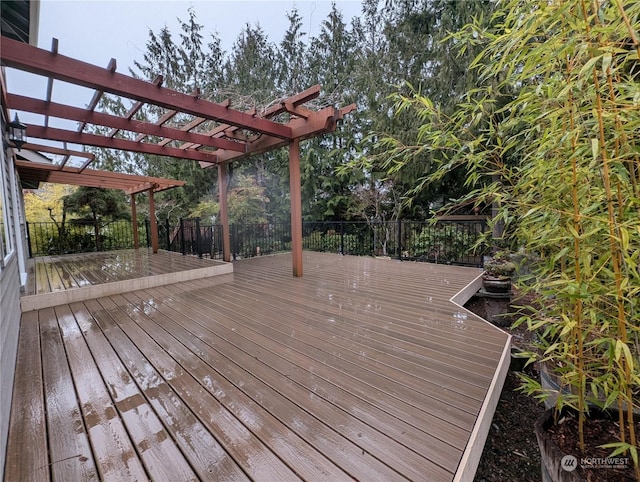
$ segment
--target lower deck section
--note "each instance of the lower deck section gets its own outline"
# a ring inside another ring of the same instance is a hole
[[[21,299],[22,312],[38,309],[141,289],[160,286],[233,272],[233,264],[214,260],[197,258],[167,251],[161,251],[155,254],[146,249],[117,251],[41,257],[30,260],[27,286],[25,295]]]

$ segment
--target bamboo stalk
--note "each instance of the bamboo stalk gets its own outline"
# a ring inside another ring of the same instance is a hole
[[[571,158],[572,170],[572,186],[573,216],[573,222],[576,235],[573,236],[574,240],[574,266],[576,282],[579,287],[583,284],[580,260],[581,249],[580,236],[582,232],[582,224],[580,218],[580,214],[578,194],[578,172],[576,155],[577,145],[577,137],[575,121],[573,110],[573,95],[570,91],[569,96],[569,114],[570,126],[572,134],[571,139],[571,146],[573,154]],[[584,432],[585,390],[584,383],[582,383],[584,372],[584,351],[582,331],[583,329],[583,304],[582,300],[579,296],[575,301],[574,308],[574,315],[576,323],[574,330],[574,340],[577,340],[577,368],[579,380],[578,407],[579,425],[579,443],[581,452],[584,453],[585,449]],[[567,61],[567,76],[570,77],[572,69],[568,58]]]

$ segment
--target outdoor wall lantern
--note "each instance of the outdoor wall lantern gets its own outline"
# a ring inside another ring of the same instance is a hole
[[[26,142],[26,125],[22,124],[19,120],[17,113],[16,113],[13,121],[9,122],[7,126],[8,128],[8,134],[9,142],[13,144],[19,151]]]

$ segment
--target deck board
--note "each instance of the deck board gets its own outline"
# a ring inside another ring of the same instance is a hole
[[[23,312],[96,298],[152,286],[177,283],[188,280],[214,276],[231,272],[233,268],[231,264],[209,259],[200,259],[166,251],[155,253],[148,249],[130,250],[41,257],[31,261],[35,281],[27,283],[27,290],[21,297],[21,308]]]
[[[235,262],[234,273],[100,296],[23,313],[7,462],[7,475],[44,480],[141,479],[164,480],[453,480],[478,429],[478,416],[486,411],[489,388],[497,384],[495,376],[510,337],[449,300],[477,276],[477,270],[305,252],[305,277],[293,278],[290,255],[268,256]],[[133,261],[123,259],[104,270],[78,256],[59,264],[59,279],[72,289],[83,279],[103,280],[173,269],[188,269],[190,259],[180,256]],[[20,407],[26,398],[41,415],[30,422]],[[39,447],[31,458],[20,455],[27,443]],[[32,376],[39,391],[23,381]],[[27,437],[21,433],[27,428],[36,430]]]
[[[40,259],[40,262],[35,262],[35,281],[33,285],[35,291],[27,294],[42,294],[51,292],[51,287],[49,281],[45,264],[43,259]]]
[[[54,480],[98,480],[98,475],[83,418],[77,400],[73,381],[57,319],[52,308],[40,310],[39,316],[42,348],[44,389],[46,404],[48,442],[52,475]]]
[[[5,469],[5,479],[9,481],[26,480],[49,480],[49,463],[46,430],[45,403],[43,393],[43,381],[38,316],[38,312],[33,311],[24,315],[19,340],[15,378],[14,398],[21,401],[12,405],[9,438],[12,442],[13,450],[9,451]]]
[[[302,326],[311,337],[319,337],[330,343],[343,341],[343,345],[351,345],[353,350],[359,350],[358,341],[366,338],[368,347],[373,351],[368,353],[369,358],[378,355],[388,364],[402,365],[402,370],[412,372],[411,364],[416,365],[423,369],[425,362],[435,371],[439,371],[443,359],[449,368],[453,357],[465,362],[464,370],[454,373],[450,371],[448,375],[472,380],[479,376],[491,377],[493,373],[490,363],[492,358],[481,354],[474,360],[466,360],[466,351],[457,345],[451,347],[425,338],[423,329],[417,336],[405,336],[405,329],[392,325],[371,325],[369,316],[355,313],[346,314],[343,310],[324,310],[319,303],[308,302],[304,305],[287,296],[282,296],[280,300],[269,299],[265,302],[255,303],[245,292],[233,293],[233,310],[249,310],[258,315],[267,305],[272,313],[285,312],[291,316],[289,327],[281,328],[285,330],[295,327],[299,317],[310,311],[330,321],[321,325]],[[219,293],[231,296],[232,294],[222,286]],[[286,319],[277,317],[273,323],[281,323]],[[375,360],[382,363],[382,359]],[[442,380],[446,387],[446,380]]]
[[[387,394],[379,403],[383,406],[393,406],[395,410],[403,410],[415,413],[415,406],[420,404],[424,397],[432,398],[435,403],[429,404],[429,414],[451,419],[453,409],[449,404],[451,397],[444,393],[445,402],[438,404],[433,392],[439,390],[439,385],[424,379],[414,381],[402,372],[385,373],[385,366],[362,356],[363,346],[345,350],[341,350],[340,340],[330,334],[326,337],[317,337],[313,339],[301,335],[305,330],[298,318],[293,318],[293,324],[298,320],[299,324],[285,330],[275,331],[272,326],[279,323],[264,313],[251,312],[256,317],[265,323],[253,323],[236,305],[232,304],[232,310],[225,315],[214,301],[200,300],[200,304],[190,302],[185,305],[176,306],[176,314],[181,313],[188,309],[196,311],[196,318],[207,321],[207,325],[217,334],[225,333],[232,337],[237,332],[243,334],[243,338],[235,343],[250,353],[265,352],[262,348],[268,349],[273,353],[287,354],[281,362],[287,364],[287,358],[299,357],[289,364],[295,367],[303,366],[308,370],[321,373],[330,378],[337,368],[345,375],[343,383],[351,390],[356,386],[361,387],[361,395],[365,395],[375,388],[380,392],[377,398]],[[453,423],[457,425],[465,423],[467,429],[473,423],[474,417],[460,410]],[[171,303],[171,293],[160,288],[161,295],[156,298],[155,303]],[[430,430],[438,430],[439,420],[434,416],[427,419]],[[232,327],[222,331],[225,325],[219,325],[220,329],[213,329],[216,325],[225,322],[230,323]],[[417,387],[417,392],[406,387],[409,383]],[[288,317],[279,310],[281,320]],[[291,367],[281,369],[288,375]],[[456,432],[450,428],[451,423],[446,423],[447,430]],[[253,332],[245,329],[253,325]],[[270,363],[275,364],[276,360],[271,359]],[[398,398],[402,403],[395,403]]]
[[[334,400],[328,405],[319,386],[320,379],[308,371],[303,377],[310,380],[302,383],[296,381],[295,371],[298,366],[306,361],[307,356],[300,352],[293,351],[293,346],[288,342],[285,347],[277,345],[275,349],[280,352],[290,348],[288,360],[283,360],[275,352],[264,349],[269,347],[269,339],[243,327],[247,323],[238,316],[225,319],[229,323],[237,325],[232,328],[211,324],[223,319],[216,315],[215,320],[206,315],[213,309],[208,306],[203,310],[191,309],[185,304],[177,313],[189,316],[205,325],[195,332],[201,339],[208,340],[230,360],[241,366],[245,366],[254,359],[253,375],[264,383],[272,387],[294,404],[302,406],[319,420],[329,420],[334,429],[345,438],[356,444],[362,449],[387,462],[402,455],[408,467],[415,467],[418,460],[412,460],[413,454],[401,448],[382,431],[373,431],[356,417],[347,414],[339,405],[345,407],[349,406],[347,393],[338,391],[333,387],[331,396]],[[431,467],[431,473],[436,475],[438,467]],[[335,427],[346,427],[342,431]],[[315,395],[309,400],[310,392]],[[409,478],[415,478],[418,474],[414,474]]]
[[[174,378],[183,375],[175,363],[170,362],[166,365],[154,366],[144,356],[136,344],[143,344],[148,341],[136,331],[130,339],[118,325],[118,320],[112,317],[118,315],[115,311],[105,307],[95,300],[89,300],[84,303],[111,344],[117,351],[132,377],[134,378],[155,412],[164,421],[165,426],[182,451],[183,457],[187,459],[201,479],[209,477],[219,480],[247,480],[242,471],[228,455],[224,449],[206,429],[169,385],[163,377],[163,373]],[[113,302],[107,302],[108,307]]]
[[[286,447],[277,447],[278,456],[267,447],[277,440],[272,435],[276,433],[287,433],[274,419],[266,418],[266,426],[245,426],[238,417],[244,414],[256,411],[257,406],[253,405],[240,411],[234,410],[235,405],[249,405],[248,400],[239,401],[241,394],[236,391],[232,397],[233,388],[223,376],[212,378],[211,374],[212,366],[208,365],[180,342],[180,337],[175,332],[182,330],[182,325],[178,325],[160,311],[157,306],[148,305],[136,292],[114,297],[113,301],[152,338],[163,347],[190,376],[176,377],[169,381],[189,404],[219,440],[223,440],[233,458],[241,463],[248,474],[257,479],[274,480],[287,480],[296,479],[295,474],[303,474],[305,478],[334,480],[338,477],[344,477],[344,473],[331,465],[327,471],[328,460],[317,456],[308,449],[301,451],[302,440],[293,437]],[[251,440],[251,448],[246,446],[238,447],[232,442],[235,440]],[[292,459],[293,471],[282,464],[281,458]],[[254,440],[250,432],[259,429]],[[190,382],[191,377],[199,383],[194,385]],[[223,400],[217,400],[222,394]],[[311,468],[309,462],[314,464]],[[229,406],[229,400],[233,400]]]
[[[385,435],[418,451],[421,447],[428,446],[440,453],[440,462],[444,464],[451,462],[451,451],[456,448],[444,443],[430,434],[417,430],[414,426],[404,422],[409,416],[409,412],[414,413],[416,408],[406,405],[403,413],[401,405],[388,400],[383,405],[389,410],[393,410],[395,417],[372,404],[363,403],[362,399],[351,393],[351,386],[358,383],[364,387],[363,393],[371,392],[371,385],[367,386],[354,377],[349,380],[349,387],[341,387],[330,382],[332,368],[323,371],[323,366],[315,362],[309,353],[294,350],[293,344],[287,342],[284,348],[272,339],[262,339],[246,344],[241,340],[235,342],[235,346],[242,349],[246,354],[261,361],[276,373],[254,373],[266,382],[282,392],[282,384],[278,382],[280,376],[300,386],[289,383],[287,388],[294,391],[294,403],[299,403],[295,396],[300,394],[295,390],[302,386],[303,393],[312,393],[330,402],[336,408],[330,408],[331,414],[324,413],[316,416],[321,419],[332,418],[336,425],[347,425],[343,414],[348,414],[366,424],[372,426]],[[438,420],[431,418],[429,424],[432,433],[438,431]],[[194,332],[203,340],[207,337],[206,329]],[[384,447],[393,453],[393,445],[387,441]],[[202,320],[206,319],[202,312],[196,312],[196,317]],[[352,412],[352,408],[359,405],[367,408]],[[284,351],[288,352],[286,358],[277,355]],[[219,346],[222,342],[212,340],[215,346]],[[245,337],[249,341],[252,337],[249,332]],[[228,357],[233,356],[233,346]],[[359,431],[358,438],[364,436]],[[398,455],[390,452],[389,456]],[[291,400],[292,396],[284,394]],[[179,311],[184,314],[184,310]]]
[[[73,368],[75,382],[90,436],[101,442],[93,444],[102,479],[146,480],[145,466],[151,477],[160,477],[164,474],[177,480],[196,480],[195,475],[183,458],[152,408],[143,396],[116,353],[83,305],[64,305],[55,308],[57,318],[68,346],[69,363]],[[95,363],[88,362],[93,358]]]

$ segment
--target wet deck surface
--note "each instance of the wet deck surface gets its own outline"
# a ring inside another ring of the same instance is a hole
[[[218,261],[182,255],[174,252],[162,251],[153,255],[150,249],[144,248],[137,250],[132,249],[116,251],[37,257],[30,260],[26,295],[43,294],[145,277],[162,275],[219,265]]]
[[[448,301],[478,274],[478,270],[305,252],[304,278],[293,279],[289,255],[261,257],[235,262],[234,273],[27,312],[23,314],[5,480],[268,480],[453,480],[508,340],[505,334]]]

